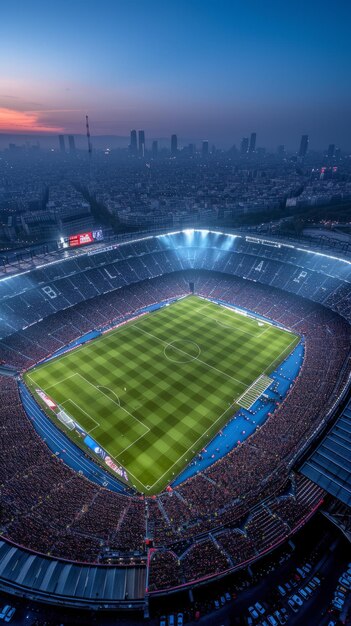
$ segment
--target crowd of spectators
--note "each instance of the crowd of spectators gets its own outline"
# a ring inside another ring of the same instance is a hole
[[[2,376],[0,380],[1,407],[0,412],[0,446],[1,450],[0,471],[1,502],[0,515],[0,529],[2,534],[16,543],[45,554],[50,554],[72,560],[98,562],[104,548],[124,552],[144,550],[145,525],[145,504],[141,498],[126,497],[99,487],[73,471],[52,454],[37,434],[22,407],[15,379]]]

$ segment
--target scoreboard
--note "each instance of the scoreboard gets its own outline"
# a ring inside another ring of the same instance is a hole
[[[77,234],[70,235],[67,237],[60,239],[59,244],[59,248],[67,248],[78,247],[93,243],[98,242],[103,240],[103,233],[101,229],[97,229],[99,230],[95,230]]]

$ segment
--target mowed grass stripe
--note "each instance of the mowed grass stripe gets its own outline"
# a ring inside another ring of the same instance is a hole
[[[91,435],[119,463],[123,465],[129,474],[133,485],[142,492],[157,493],[167,485],[218,431],[238,408],[234,401],[263,373],[269,373],[292,349],[299,339],[295,335],[224,308],[193,295],[120,327],[86,345],[30,371],[27,381],[32,388],[37,386],[44,390],[87,430],[91,430]]]

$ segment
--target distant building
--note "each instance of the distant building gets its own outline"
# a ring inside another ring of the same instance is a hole
[[[285,146],[283,145],[279,145],[277,149],[277,152],[278,156],[283,157],[285,156]]]
[[[300,145],[299,153],[299,157],[305,157],[308,151],[309,139],[308,135],[302,135]]]
[[[65,140],[64,135],[59,135],[59,142],[60,152],[65,153]]]
[[[75,140],[73,135],[68,135],[69,151],[70,153],[74,153],[76,150],[75,144]]]
[[[178,147],[177,136],[176,134],[172,134],[171,139],[171,155],[175,157],[178,151]]]
[[[207,158],[209,153],[209,142],[206,140],[205,139],[202,143],[202,156],[203,158]]]
[[[240,150],[242,155],[246,154],[248,153],[249,145],[249,139],[245,137],[244,137],[241,142],[241,150]]]
[[[145,156],[145,131],[143,130],[139,130],[138,133],[139,144],[138,148],[139,154],[142,158],[143,157]]]
[[[254,153],[256,149],[256,138],[257,136],[255,132],[253,132],[252,134],[251,132],[249,148],[249,153]]]
[[[157,158],[158,154],[158,141],[156,140],[155,139],[152,143],[152,156],[154,159]]]
[[[137,153],[137,134],[136,130],[132,129],[130,133],[130,150],[131,154],[136,155]]]
[[[335,144],[329,144],[327,154],[328,158],[333,158],[335,151]]]

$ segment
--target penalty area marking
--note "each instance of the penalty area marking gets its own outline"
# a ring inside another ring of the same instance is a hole
[[[131,417],[135,420],[139,422],[146,430],[145,434],[150,431],[150,428],[147,426],[131,413],[125,408],[123,407],[114,400],[108,396],[103,392],[99,390],[97,386],[89,381],[82,375],[80,373],[76,373],[76,375],[83,379],[86,383],[92,386],[98,391],[104,395],[112,402],[116,404],[121,410],[125,412]]]
[[[100,423],[94,418],[86,411],[82,408],[73,400],[70,398],[59,404],[63,407],[69,402],[75,405],[79,411],[85,413],[88,417],[90,419],[97,425],[93,427],[93,428],[86,432],[89,434],[94,430],[99,427],[100,427]],[[80,425],[80,422],[74,417],[71,418]],[[69,413],[67,414],[71,417]],[[83,431],[84,429],[83,428],[81,427]]]
[[[107,397],[110,399],[109,396],[102,390],[104,389],[108,390],[111,394],[113,394],[116,399],[115,401],[117,405],[121,407],[122,409],[119,397],[113,390],[106,386],[100,385],[96,385],[96,388]]]

